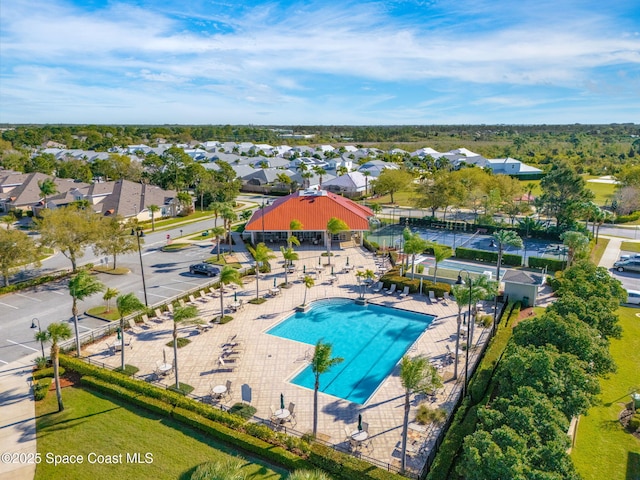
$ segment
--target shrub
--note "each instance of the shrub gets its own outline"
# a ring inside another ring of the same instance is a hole
[[[167,388],[168,390],[179,393],[186,396],[194,390],[194,387],[190,385],[180,382],[177,388],[175,385],[173,385]]]
[[[460,259],[464,259],[492,263],[497,263],[498,257],[498,252],[479,250],[461,247],[456,248],[455,256]],[[502,260],[502,264],[512,266],[522,266],[522,256],[518,255],[503,253]]]
[[[177,348],[182,348],[192,342],[188,339],[183,337],[180,337],[176,339],[177,341]],[[168,347],[173,347],[173,339],[171,340],[165,344]]]
[[[424,272],[425,266],[422,264],[418,264],[416,267],[416,271],[418,274],[422,274]]]
[[[256,412],[256,408],[248,404],[240,403],[236,403],[230,408],[229,413],[233,414],[238,415],[243,418],[248,419],[252,417]]]
[[[248,303],[252,304],[256,304],[258,305],[263,303],[267,301],[265,298],[261,297],[257,298],[254,298],[248,301]]]
[[[136,374],[139,370],[139,368],[135,366],[127,364],[125,364],[125,369],[123,370],[119,367],[115,368],[114,371],[121,373],[127,376],[132,376]]]
[[[567,263],[560,260],[546,258],[532,257],[528,257],[528,266],[531,268],[544,269],[546,268],[549,272],[553,272],[562,271]]]
[[[54,375],[54,371],[53,367],[50,367],[34,371],[33,374],[33,378],[34,380],[38,380],[47,377],[51,377],[52,379]],[[65,372],[65,370],[61,365],[59,368],[59,376],[63,376]]]
[[[431,423],[443,423],[447,416],[447,412],[441,408],[433,409],[428,406],[424,404],[421,404],[418,409],[416,416],[416,421],[421,424],[424,425]]]
[[[640,414],[637,413],[629,420],[628,427],[630,431],[634,432],[640,429]]]
[[[36,364],[36,369],[40,370],[46,368],[48,363],[48,361],[46,357],[38,357],[34,360],[35,366]]]
[[[397,290],[403,290],[405,286],[408,286],[411,293],[416,293],[419,291],[420,283],[420,279],[418,278],[411,279],[410,277],[400,276],[398,268],[393,268],[380,278],[385,288],[389,288],[391,284],[397,284]],[[434,283],[428,280],[423,280],[423,293],[432,289],[437,297],[443,297],[445,292],[450,292],[451,286],[445,283]]]
[[[477,322],[477,323],[486,328],[491,326],[491,325],[493,321],[493,317],[490,315],[482,315],[478,317]]]
[[[234,319],[234,317],[229,315],[226,315],[221,318],[219,323],[221,324],[225,324],[228,323]]]
[[[34,381],[33,386],[34,399],[37,401],[43,400],[47,395],[52,383],[53,379],[49,377],[41,379],[37,381]]]

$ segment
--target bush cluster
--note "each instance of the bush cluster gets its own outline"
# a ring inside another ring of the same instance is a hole
[[[383,283],[384,288],[389,288],[392,284],[396,284],[398,290],[403,290],[405,286],[409,286],[409,293],[415,293],[419,292],[420,284],[420,279],[416,278],[412,279],[405,276],[400,276],[399,269],[393,268],[383,275],[380,279]],[[451,287],[449,284],[443,283],[434,283],[428,280],[423,280],[423,293],[433,289],[436,296],[440,298],[443,297],[445,292],[450,293]]]
[[[43,400],[47,395],[52,383],[53,379],[54,378],[48,377],[38,380],[34,380],[33,386],[34,398],[37,401]]]
[[[528,257],[528,265],[530,268],[547,269],[547,271],[552,272],[562,271],[566,267],[566,262],[559,260],[546,258],[532,257]]]
[[[45,368],[37,370],[33,372],[33,378],[34,380],[38,380],[44,378],[49,377],[53,378],[54,374],[54,368],[52,367],[47,367],[49,368]],[[59,369],[59,376],[63,376],[65,372],[64,368],[60,366]]]
[[[462,247],[456,247],[456,258],[489,263],[497,263],[498,259],[498,253],[496,252],[466,248]],[[513,254],[503,253],[502,258],[502,264],[512,266],[522,266],[522,256]]]

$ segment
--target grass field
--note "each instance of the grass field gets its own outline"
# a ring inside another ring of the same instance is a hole
[[[640,242],[624,241],[623,241],[621,245],[621,250],[629,252],[640,253]]]
[[[91,391],[72,387],[63,389],[65,410],[58,414],[55,393],[50,391],[46,400],[36,403],[37,429],[37,449],[44,459],[37,467],[35,479],[99,480],[114,479],[188,479],[196,467],[203,462],[226,458],[234,452],[200,433],[173,421]],[[248,459],[243,468],[248,474],[248,479],[277,480],[285,478],[286,471]],[[54,455],[83,455],[84,463],[80,465],[67,464],[54,466],[46,461],[47,452]],[[117,459],[122,455],[123,464],[91,464],[88,457],[91,453]],[[127,462],[127,456],[137,452],[142,455],[142,461],[148,459],[151,463],[137,463]],[[152,457],[145,457],[148,452]]]
[[[620,323],[624,330],[622,338],[611,340],[611,352],[618,366],[618,371],[606,379],[601,380],[601,405],[591,408],[586,416],[580,419],[575,447],[572,452],[571,456],[578,471],[585,480],[636,480],[640,478],[640,440],[625,432],[618,421],[618,415],[624,409],[624,405],[630,401],[630,393],[640,388],[640,318],[635,315],[640,309],[636,308],[621,307],[619,311]]]

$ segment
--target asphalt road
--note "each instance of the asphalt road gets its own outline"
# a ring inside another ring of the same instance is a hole
[[[72,327],[71,300],[66,279],[0,297],[0,364],[5,364],[41,350],[40,345],[33,337],[37,329],[31,329],[32,319],[37,318],[43,330],[52,322],[68,321]],[[156,232],[147,235],[141,250],[146,283],[147,296],[149,305],[159,304],[186,291],[208,284],[213,279],[199,275],[191,275],[188,270],[189,265],[203,260],[215,254],[211,241],[204,241],[200,244],[179,252],[163,252],[159,250],[165,244],[167,233],[175,240],[180,236],[180,228],[185,236],[213,226],[212,219],[202,222],[181,226],[169,231]],[[99,274],[97,278],[108,287],[117,289],[122,293],[134,293],[144,302],[144,298],[139,253],[118,256],[118,266],[130,268],[131,273],[124,275]],[[29,276],[70,268],[70,261],[60,253],[44,262],[40,269],[25,273]],[[79,329],[81,334],[105,324],[102,320],[79,315]],[[104,304],[101,294],[97,294],[79,303],[80,312]],[[81,260],[82,264],[92,262],[98,264],[104,257],[96,258],[89,248]]]

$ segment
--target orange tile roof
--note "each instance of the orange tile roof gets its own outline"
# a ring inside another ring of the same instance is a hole
[[[262,209],[256,210],[246,226],[244,231],[263,231],[263,213],[264,215],[264,231],[288,231],[291,220],[295,219],[301,222],[303,226],[303,231],[325,231],[328,220],[334,217],[343,220],[352,231],[363,231],[369,228],[368,218],[373,216],[372,210],[344,197],[328,192],[324,195],[301,195],[302,191],[298,191],[288,196],[277,199],[270,205]]]

